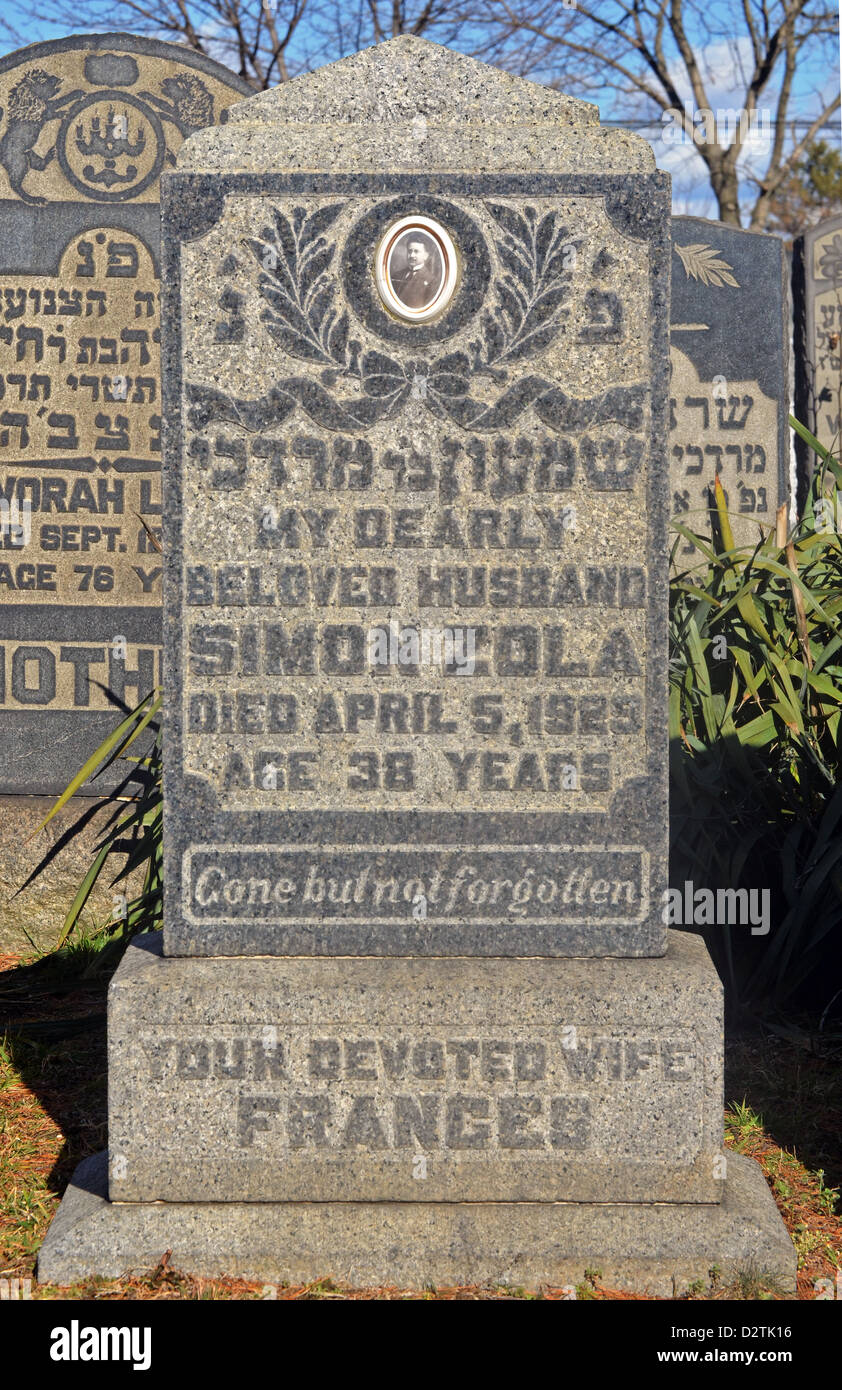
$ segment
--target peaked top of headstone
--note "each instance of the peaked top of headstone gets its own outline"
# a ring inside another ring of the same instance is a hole
[[[580,124],[599,124],[598,107],[501,70],[417,36],[403,35],[366,49],[262,93],[231,108],[230,119],[236,121],[302,122],[355,124],[418,120],[452,124],[465,119],[510,124],[565,121]]]
[[[437,171],[652,172],[655,163],[651,146],[638,134],[600,127],[598,107],[487,65],[421,38],[407,35],[392,39],[233,105],[226,126],[193,135],[178,156],[179,169],[207,172],[378,171],[401,172]]]

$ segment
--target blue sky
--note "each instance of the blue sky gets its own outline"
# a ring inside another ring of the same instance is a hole
[[[729,110],[738,107],[742,88],[741,77],[749,58],[747,37],[736,44],[730,34],[735,0],[710,0],[705,16],[715,37],[701,49],[701,65],[712,108]],[[674,211],[709,217],[717,216],[716,203],[702,162],[689,143],[668,143],[658,123],[638,130],[652,143],[658,165],[672,174]],[[812,117],[839,88],[839,64],[828,63],[827,56],[799,66],[793,90],[793,110],[797,118]],[[81,27],[50,24],[25,16],[20,20],[15,6],[15,28],[31,43],[83,31]],[[762,171],[767,163],[770,126],[765,137],[761,129],[756,146],[745,153],[740,168],[744,175]],[[629,107],[620,108],[615,94],[608,90],[589,99],[597,99],[603,120],[616,120],[629,113]],[[690,92],[681,62],[676,60],[673,71],[677,88],[689,100]],[[842,146],[838,111],[824,137]],[[763,94],[767,114],[773,117],[777,86],[776,82]],[[17,46],[0,33],[0,53],[11,51]],[[744,209],[753,199],[749,181],[745,183],[742,195]],[[106,27],[88,23],[89,30]],[[640,118],[646,114],[641,106]]]

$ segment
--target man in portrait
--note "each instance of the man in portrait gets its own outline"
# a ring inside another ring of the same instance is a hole
[[[399,270],[396,266],[391,278],[395,294],[410,309],[425,309],[432,301],[439,288],[441,277],[438,253],[429,238],[413,233],[400,249],[404,251],[404,268]],[[393,260],[398,261],[399,257],[395,255]]]

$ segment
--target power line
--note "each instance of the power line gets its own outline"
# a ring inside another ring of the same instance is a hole
[[[601,118],[600,122],[601,126],[613,126],[633,130],[639,130],[653,128],[660,128],[664,125],[662,118],[654,118],[644,121],[635,121],[610,118]],[[786,121],[782,123],[787,129],[804,130],[809,130],[813,124],[809,119]],[[761,129],[767,126],[776,127],[780,122],[771,117],[762,121],[754,120],[749,123],[752,128]],[[819,129],[826,129],[835,128],[836,123],[832,118],[828,118]]]

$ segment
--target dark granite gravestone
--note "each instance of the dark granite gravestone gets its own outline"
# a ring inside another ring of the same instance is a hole
[[[842,450],[842,290],[842,216],[821,222],[796,241],[793,252],[793,297],[795,313],[796,373],[795,414],[825,447],[839,455]],[[815,456],[797,436],[796,447],[799,464],[799,494],[803,493],[814,467]]]
[[[168,563],[166,680],[170,733],[166,819],[167,954],[659,955],[666,946],[661,907],[666,847],[666,520],[664,474],[668,189],[637,144],[613,148],[607,132],[571,129],[591,157],[565,173],[563,133],[541,174],[419,172],[249,173],[255,137],[236,117],[226,130],[230,172],[202,172],[203,145],[169,184],[163,208],[168,282]],[[420,294],[442,295],[429,318],[422,302],[401,304],[402,243],[427,247]]]
[[[789,419],[791,376],[789,270],[783,240],[700,218],[672,218],[670,486],[672,516],[692,529],[709,535],[710,492],[717,472],[725,490],[736,543],[753,544],[774,527],[776,508],[790,497]]]
[[[160,438],[159,179],[187,135],[220,119],[250,89],[234,73],[186,48],[121,34],[75,36],[31,46],[0,59],[0,559],[0,697],[5,743],[0,792],[60,792],[116,721],[121,706],[131,708],[160,679],[161,559],[148,535],[161,535]]]
[[[664,931],[666,816],[666,458],[669,188],[643,139],[599,128],[596,109],[415,39],[401,38],[241,105],[225,129],[193,137],[164,191],[165,639],[165,932],[131,945],[109,990],[109,1157],[80,1167],[39,1257],[39,1276],[58,1281],[160,1261],[162,1237],[176,1268],[285,1280],[326,1270],[349,1283],[577,1283],[594,1263],[608,1283],[665,1292],[754,1261],[791,1288],[796,1256],[757,1165],[722,1153],[722,990],[701,940]]]

